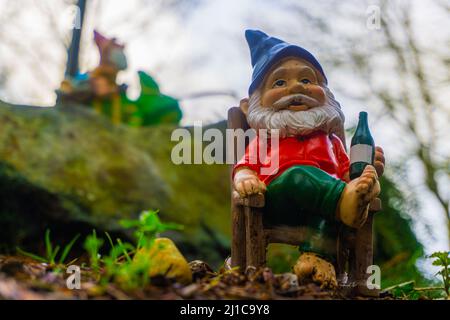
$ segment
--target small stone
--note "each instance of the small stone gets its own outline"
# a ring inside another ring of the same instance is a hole
[[[192,273],[193,278],[194,282],[195,280],[204,278],[207,276],[214,276],[215,274],[212,268],[206,263],[200,260],[196,260],[189,262],[189,266]]]
[[[199,285],[195,283],[194,283],[185,287],[180,290],[180,295],[184,298],[191,298],[199,288]]]
[[[157,278],[162,276],[168,279],[172,279],[182,284],[190,284],[192,281],[192,272],[186,260],[175,245],[172,240],[165,238],[157,238],[150,249],[142,249],[134,256],[134,261],[138,261],[140,259],[150,259],[149,278]]]
[[[253,277],[257,271],[257,268],[253,266],[247,266],[247,268],[245,270],[245,276],[246,274],[247,278],[249,278]]]
[[[290,292],[295,291],[299,289],[298,279],[296,275],[292,273],[284,273],[280,275],[275,276],[281,290],[286,292]]]
[[[263,271],[263,276],[264,282],[268,283],[272,283],[274,280],[274,275],[271,269],[266,267]]]

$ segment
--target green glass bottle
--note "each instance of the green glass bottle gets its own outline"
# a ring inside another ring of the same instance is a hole
[[[361,175],[365,167],[369,164],[373,165],[375,153],[375,144],[370,132],[368,125],[368,116],[367,112],[360,112],[358,125],[355,133],[351,141],[350,156],[350,179],[353,180]]]

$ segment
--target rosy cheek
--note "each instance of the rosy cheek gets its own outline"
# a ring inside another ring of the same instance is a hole
[[[325,100],[325,93],[322,87],[316,85],[312,85],[307,89],[309,90],[312,97],[323,103]]]
[[[262,104],[263,107],[271,107],[273,104],[275,102],[285,95],[286,95],[286,89],[282,88],[277,88],[279,89],[272,89],[268,91],[263,95]]]

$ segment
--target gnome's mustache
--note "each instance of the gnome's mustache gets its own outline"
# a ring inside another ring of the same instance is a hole
[[[265,107],[261,106],[261,93],[257,89],[249,98],[249,107],[247,116],[247,120],[251,128],[257,130],[262,129],[275,130],[279,130],[280,137],[296,136],[307,135],[316,131],[321,131],[329,133],[335,133],[340,137],[342,141],[345,141],[343,126],[345,118],[341,110],[339,103],[335,100],[334,96],[328,88],[324,87],[326,98],[324,104],[304,111],[295,111],[287,109],[278,109]]]
[[[289,108],[292,105],[305,105],[312,108],[312,107],[316,107],[320,105],[320,103],[315,99],[306,95],[298,93],[299,94],[292,94],[281,98],[274,103],[273,102],[272,108],[277,110]]]

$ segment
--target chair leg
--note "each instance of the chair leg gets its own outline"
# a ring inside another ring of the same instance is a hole
[[[368,219],[364,225],[356,232],[355,251],[355,266],[356,294],[366,296],[371,296],[375,297],[379,296],[379,289],[369,289],[367,286],[367,281],[368,277],[367,270],[368,267],[373,264],[373,213],[369,213]]]
[[[247,206],[244,207],[245,213],[246,237],[246,250],[247,266],[261,267],[265,265],[266,255],[266,242],[264,236],[262,216],[262,211],[255,208],[251,208]]]
[[[232,211],[232,232],[231,255],[231,266],[235,267],[239,266],[241,269],[245,269],[246,265],[246,235],[245,218],[244,207],[234,204]]]
[[[338,232],[337,247],[337,251],[336,272],[338,279],[338,283],[344,285],[348,283],[349,274],[346,269],[349,259],[350,247],[348,230],[342,225],[341,225]]]

